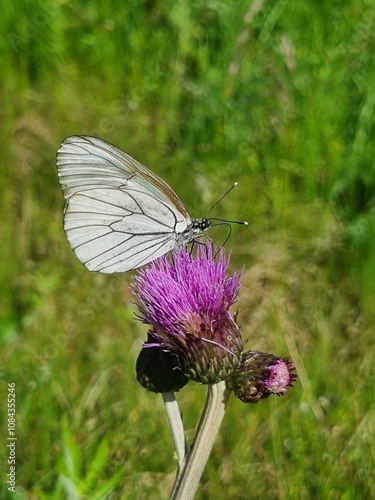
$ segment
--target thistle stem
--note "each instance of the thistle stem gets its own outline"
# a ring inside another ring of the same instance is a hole
[[[201,416],[197,431],[190,449],[187,455],[183,468],[177,478],[174,485],[170,500],[192,500],[198,487],[200,479],[209,456],[217,434],[224,416],[227,402],[231,391],[226,389],[226,383],[223,381],[217,384],[209,385],[204,409]]]
[[[166,392],[161,394],[162,395],[169,423],[171,430],[176,452],[178,459],[179,471],[183,470],[182,469],[183,465],[187,451],[187,447],[181,415],[177,401],[175,397],[174,392]]]

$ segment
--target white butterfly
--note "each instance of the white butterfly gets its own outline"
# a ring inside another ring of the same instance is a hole
[[[171,251],[179,250],[192,242],[211,226],[208,219],[191,219],[184,205],[173,190],[159,177],[128,155],[104,140],[89,136],[71,136],[64,140],[57,152],[57,162],[58,176],[66,202],[64,213],[64,227],[68,241],[79,260],[91,271],[106,273],[122,272],[137,268]]]

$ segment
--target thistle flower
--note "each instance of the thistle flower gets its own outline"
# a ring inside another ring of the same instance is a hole
[[[295,368],[293,363],[287,358],[280,358],[275,355],[258,351],[248,351],[243,353],[241,362],[231,380],[227,382],[227,386],[234,390],[235,395],[242,401],[246,403],[255,403],[262,399],[266,398],[273,394],[280,396],[287,392],[289,386],[292,386],[297,376],[292,372]]]
[[[143,345],[143,351],[152,349],[159,358],[158,349],[168,353],[173,357],[173,367],[170,371],[179,370],[187,379],[206,384],[212,384],[228,378],[240,362],[242,354],[243,344],[239,328],[228,309],[236,302],[239,293],[241,273],[237,271],[230,278],[227,274],[229,261],[222,248],[217,256],[211,242],[207,245],[197,246],[196,256],[192,256],[184,250],[176,253],[172,256],[163,256],[138,272],[131,289],[140,301],[140,317],[143,322],[152,326],[152,331],[147,341]],[[143,379],[142,368],[146,363],[141,363],[138,372],[138,380]],[[159,387],[159,382],[155,380],[150,384]],[[151,362],[148,354],[148,366],[158,361]],[[150,371],[147,376],[150,383]]]

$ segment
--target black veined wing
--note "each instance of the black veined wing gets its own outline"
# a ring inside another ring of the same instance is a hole
[[[122,272],[137,268],[171,251],[175,251],[189,244],[211,225],[207,219],[191,219],[184,205],[173,190],[159,177],[128,155],[104,140],[90,136],[71,136],[64,140],[57,152],[57,167],[59,180],[66,202],[64,213],[64,228],[69,243],[79,260],[91,271],[106,273]]]

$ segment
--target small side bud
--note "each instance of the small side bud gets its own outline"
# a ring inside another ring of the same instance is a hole
[[[280,396],[287,392],[288,387],[292,386],[296,378],[296,374],[292,373],[295,368],[293,363],[287,358],[281,358],[272,354],[256,351],[248,351],[243,353],[241,362],[231,379],[227,382],[228,388],[232,389],[237,397],[243,402],[248,403],[255,403],[262,399],[266,398],[273,394]]]

